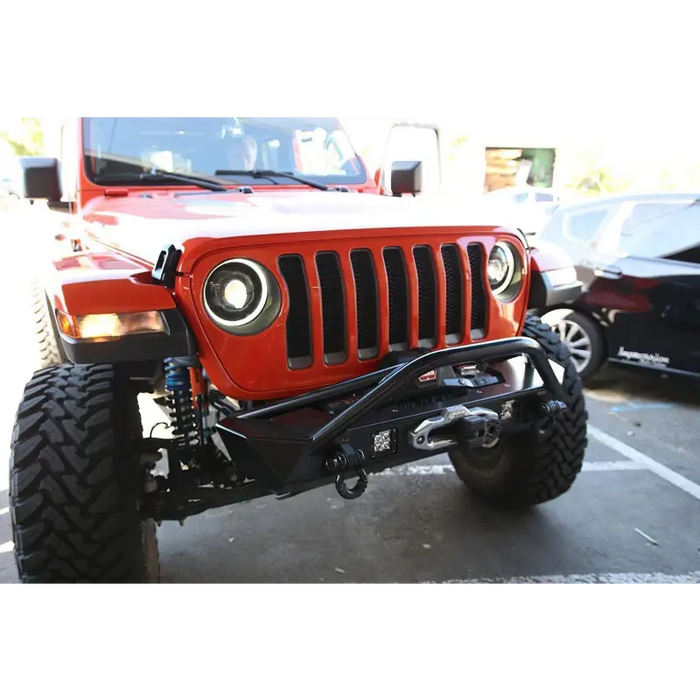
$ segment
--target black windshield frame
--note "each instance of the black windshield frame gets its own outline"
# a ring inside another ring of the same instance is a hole
[[[341,131],[351,147],[354,155],[351,161],[352,168],[355,172],[350,175],[333,174],[327,175],[294,170],[295,175],[329,186],[360,186],[368,183],[368,173],[362,160],[341,124],[336,118],[320,117],[294,117],[290,118],[266,117],[239,118],[243,123],[260,121],[265,128],[287,130],[290,137],[292,129],[310,128],[314,126],[327,129],[335,127]],[[146,183],[139,178],[141,166],[144,172],[147,165],[136,162],[135,156],[126,166],[127,171],[130,167],[133,172],[125,172],[123,178],[110,174],[109,182],[101,181],[100,174],[95,171],[96,155],[90,152],[91,136],[90,132],[92,123],[98,120],[139,120],[148,118],[122,118],[84,117],[82,121],[83,157],[85,175],[91,184],[101,187],[107,186],[142,187],[155,187],[160,185]],[[252,174],[250,176],[241,174],[230,178],[232,188],[242,185],[261,186],[260,178]],[[280,177],[275,179],[277,186],[299,186],[299,182],[290,178]],[[191,172],[193,176],[213,178],[213,174],[204,170]],[[191,123],[194,118],[181,118]],[[227,178],[216,178],[226,182]],[[212,118],[199,118],[204,121]],[[122,154],[128,159],[128,154]]]

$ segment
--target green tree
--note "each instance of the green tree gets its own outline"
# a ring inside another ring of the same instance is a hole
[[[596,195],[623,192],[629,189],[632,185],[629,170],[624,159],[617,158],[615,154],[600,148],[580,150],[575,156],[567,169],[565,186],[569,189],[577,190],[584,194]]]
[[[42,155],[44,151],[44,144],[43,131],[40,118],[36,117],[22,117],[15,128],[4,131],[0,131],[0,139],[4,140],[10,147],[16,156],[29,156]]]

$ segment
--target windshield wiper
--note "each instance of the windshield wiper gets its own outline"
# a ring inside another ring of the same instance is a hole
[[[323,184],[301,177],[289,172],[270,170],[219,170],[215,172],[215,176],[246,176],[258,179],[269,179],[274,183],[274,178],[286,178],[317,189],[325,191],[329,191],[331,188]]]
[[[208,190],[216,192],[227,192],[228,190],[224,184],[216,180],[200,176],[186,175],[156,168],[150,171],[132,176],[137,179],[142,182],[162,183],[165,182],[178,182],[195,186]],[[120,182],[130,179],[132,175],[108,175],[97,178],[98,184],[111,181],[116,182]]]

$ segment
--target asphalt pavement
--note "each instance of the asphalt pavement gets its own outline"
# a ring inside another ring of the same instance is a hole
[[[164,524],[159,533],[164,583],[478,583],[482,582],[563,583],[700,583],[700,387],[689,384],[606,369],[587,392],[591,435],[586,468],[575,488],[564,498],[524,514],[503,514],[478,504],[470,496],[443,457],[373,478],[365,498],[344,503],[331,487],[284,502],[267,499],[202,515],[184,524]],[[6,368],[5,399],[0,406],[0,445],[5,465],[16,406],[29,373],[30,328],[21,290],[32,264],[34,231],[11,217],[0,215],[0,232],[7,257],[14,262],[0,279],[0,307],[6,330],[11,327],[14,343],[6,331],[3,353]],[[7,468],[0,469],[0,583],[16,583],[8,507]]]

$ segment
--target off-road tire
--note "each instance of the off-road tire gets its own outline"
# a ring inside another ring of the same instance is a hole
[[[601,325],[593,318],[572,309],[558,309],[543,315],[542,320],[545,324],[549,325],[556,331],[555,320],[560,319],[576,324],[585,335],[590,343],[591,358],[585,367],[578,370],[584,385],[597,375],[607,360],[606,343]]]
[[[529,508],[557,499],[570,491],[582,471],[588,442],[587,437],[588,416],[582,382],[571,359],[569,351],[555,332],[538,318],[531,315],[527,321],[522,335],[540,343],[549,358],[565,367],[564,390],[569,402],[569,409],[552,421],[544,419],[535,424],[528,432],[505,438],[495,450],[479,450],[468,453],[455,452],[450,455],[458,475],[474,496],[491,505],[506,508]]]
[[[140,467],[135,441],[143,435],[137,397],[127,379],[112,365],[91,366],[65,365],[38,372],[27,386],[18,412],[12,440],[10,467],[10,506],[16,562],[22,583],[157,583],[160,576],[155,523],[140,518],[139,503],[145,481],[145,470]]]
[[[34,278],[30,283],[30,300],[37,355],[34,369],[39,370],[57,366],[65,363],[67,359],[60,342],[56,325],[46,294],[41,284]]]

